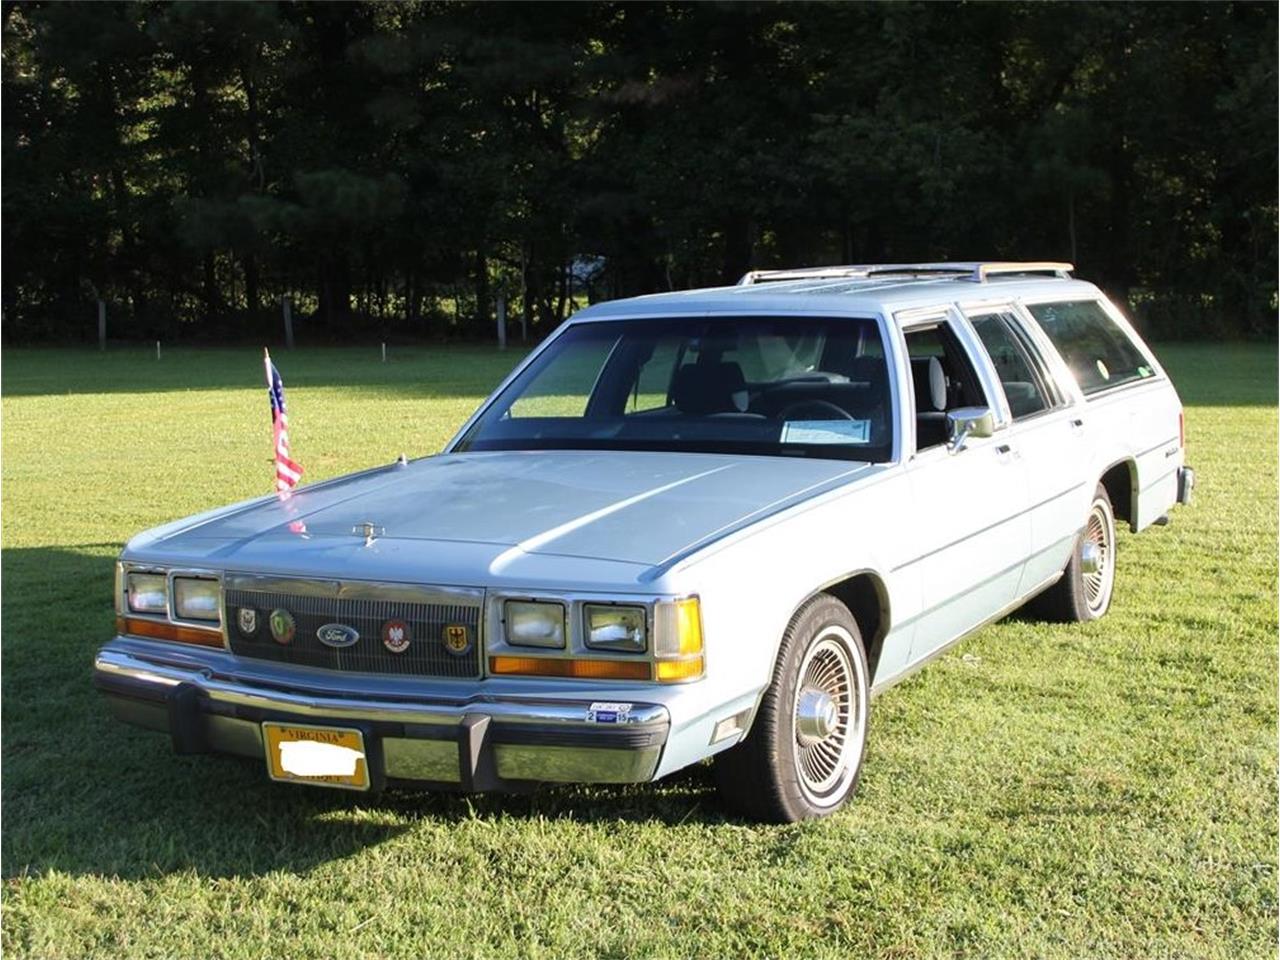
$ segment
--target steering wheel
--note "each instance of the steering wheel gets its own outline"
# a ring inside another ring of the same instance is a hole
[[[784,420],[790,419],[791,415],[801,410],[820,410],[824,412],[836,414],[836,419],[851,420],[856,419],[848,411],[831,402],[815,398],[798,401],[787,406],[779,412],[778,417]]]

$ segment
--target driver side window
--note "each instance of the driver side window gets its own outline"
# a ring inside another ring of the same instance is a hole
[[[941,321],[907,330],[905,335],[911,372],[910,386],[916,425],[916,450],[920,451],[945,444],[948,438],[947,411],[966,406],[985,406],[987,402],[971,362],[961,343],[947,322]]]

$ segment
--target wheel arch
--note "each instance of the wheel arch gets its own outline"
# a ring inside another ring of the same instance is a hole
[[[794,609],[788,622],[807,604],[822,593],[831,594],[848,608],[859,628],[867,657],[870,683],[874,684],[879,657],[891,623],[891,607],[887,588],[883,579],[875,570],[860,569],[821,586],[809,593]]]
[[[1133,458],[1125,458],[1112,464],[1102,472],[1099,482],[1107,492],[1112,504],[1112,510],[1117,520],[1127,523],[1131,532],[1136,530],[1134,524],[1137,514],[1137,496],[1139,488],[1137,477],[1137,464]]]

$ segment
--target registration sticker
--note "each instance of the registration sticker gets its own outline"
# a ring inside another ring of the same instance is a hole
[[[261,724],[269,776],[275,780],[366,791],[370,786],[369,768],[362,733],[359,729],[281,723],[268,721]]]
[[[628,723],[633,704],[616,702],[592,702],[588,708],[587,717],[588,722],[601,723]]]

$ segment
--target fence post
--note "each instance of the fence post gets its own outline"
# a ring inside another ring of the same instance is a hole
[[[100,351],[105,351],[106,345],[106,305],[104,300],[98,299],[97,303],[98,309],[98,342]]]
[[[283,316],[285,333],[286,348],[292,350],[294,346],[294,340],[292,319],[291,304],[290,299],[285,295],[282,299]]]
[[[506,298],[505,294],[499,294],[497,301],[497,330],[499,349],[506,350]]]

